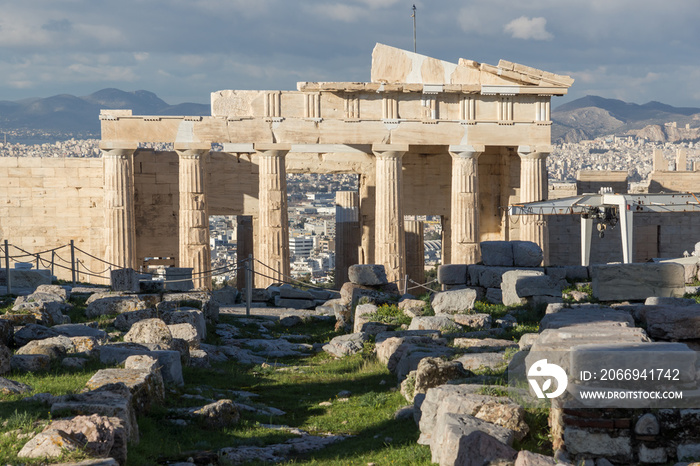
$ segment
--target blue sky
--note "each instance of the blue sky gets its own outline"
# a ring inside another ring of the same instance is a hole
[[[555,100],[554,106],[590,94],[640,103],[656,100],[675,106],[700,106],[700,7],[694,0],[531,0],[522,3],[511,0],[350,0],[344,1],[300,0],[28,0],[3,3],[0,23],[0,101],[63,94],[86,95],[108,86],[130,91],[141,89],[152,91],[171,104],[188,101],[207,103],[211,91],[226,89],[295,89],[298,81],[369,81],[372,49],[376,41],[409,50],[413,48],[411,5],[417,5],[418,52],[455,63],[460,57],[496,65],[501,58],[576,78],[569,96]]]

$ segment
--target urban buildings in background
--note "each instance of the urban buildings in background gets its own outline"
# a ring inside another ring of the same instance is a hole
[[[645,192],[653,166],[653,152],[661,150],[670,170],[700,170],[700,142],[660,143],[632,137],[609,136],[587,141],[554,145],[554,149],[547,161],[551,198],[576,194],[575,182],[579,171],[627,172],[632,191]],[[314,174],[292,175],[288,177],[288,199],[290,234],[291,273],[294,278],[318,284],[332,283],[335,264],[335,192],[358,190],[358,177],[352,174],[330,175]],[[97,139],[67,139],[51,143],[31,144],[14,143],[11,134],[0,136],[0,157],[100,157]],[[234,216],[211,216],[210,221],[212,264],[213,269],[231,269],[229,273],[216,277],[221,283],[234,280],[239,259],[236,252],[236,221]],[[440,262],[442,229],[439,217],[425,217],[424,221],[425,257],[425,268],[432,268]],[[678,151],[685,151],[687,167],[675,167]],[[44,136],[37,133],[37,140]]]

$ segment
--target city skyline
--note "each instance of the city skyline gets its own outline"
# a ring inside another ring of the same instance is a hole
[[[0,70],[6,78],[0,86],[0,101],[63,94],[85,95],[106,87],[152,90],[168,102],[208,102],[210,92],[222,89],[293,89],[297,81],[367,81],[368,53],[377,41],[406,49],[413,49],[411,0],[359,0],[339,2],[263,0],[253,4],[240,0],[218,1],[101,3],[79,0],[55,2],[37,0],[5,6],[0,25]],[[553,102],[555,106],[588,94],[640,103],[656,100],[679,106],[700,106],[700,93],[694,84],[700,76],[700,67],[687,59],[697,55],[699,9],[679,0],[664,2],[618,0],[614,2],[571,0],[566,3],[543,0],[515,6],[503,1],[472,1],[444,0],[437,6],[417,0],[417,52],[456,63],[460,57],[495,65],[501,58],[576,78],[569,95]]]

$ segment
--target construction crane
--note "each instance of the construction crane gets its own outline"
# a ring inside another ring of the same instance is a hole
[[[631,263],[633,259],[633,214],[642,212],[661,213],[700,212],[700,201],[695,193],[659,194],[621,194],[613,193],[611,188],[602,188],[600,194],[587,194],[559,199],[512,205],[508,207],[508,215],[581,215],[581,264],[587,266],[590,262],[591,239],[594,219],[598,221],[597,228],[599,236],[603,237],[606,231],[620,224],[623,256],[623,263]]]

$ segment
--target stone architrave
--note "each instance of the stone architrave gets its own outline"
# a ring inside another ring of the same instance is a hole
[[[335,207],[336,217],[335,262],[335,283],[337,288],[349,281],[348,274],[348,268],[352,265],[359,264],[359,251],[361,239],[361,235],[359,219],[359,197],[357,192],[353,191],[336,192]]]
[[[478,157],[484,152],[484,147],[464,146],[450,146],[449,152],[452,157],[451,223],[451,263],[458,264],[477,264],[480,260],[480,252],[479,245],[480,241],[478,203]]]
[[[546,200],[548,196],[548,183],[546,161],[550,151],[549,145],[545,150],[528,146],[518,146],[518,153],[521,162],[520,179],[520,203],[526,203]],[[520,219],[520,240],[533,242],[540,246],[543,251],[544,263],[548,265],[548,235],[546,221],[543,215],[522,215]]]
[[[398,282],[404,278],[406,272],[405,253],[405,243],[402,192],[402,157],[408,150],[408,145],[394,145],[374,144],[372,149],[375,156],[376,174],[376,203],[375,226],[375,260],[377,264],[384,264],[389,282]]]
[[[135,268],[136,262],[135,227],[135,211],[133,157],[137,145],[131,143],[121,143],[117,141],[101,141],[100,146],[103,156],[104,179],[105,223],[105,234],[106,242],[105,261],[119,268]]]
[[[256,277],[256,286],[264,288],[276,282],[283,282],[290,274],[289,249],[289,240],[285,156],[290,149],[290,145],[272,144],[256,144],[255,148],[257,152],[259,161],[259,259],[265,266],[256,263],[255,270],[263,274]]]
[[[211,149],[211,145],[181,145],[174,147],[179,157],[179,258],[179,267],[192,267],[194,287],[198,289],[211,289],[211,275],[204,273],[211,270],[211,255],[209,237],[209,219],[206,199],[205,172],[206,159]]]

